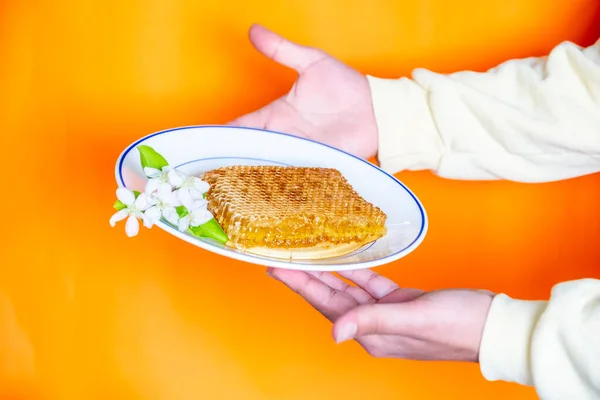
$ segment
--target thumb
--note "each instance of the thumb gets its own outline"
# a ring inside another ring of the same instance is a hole
[[[295,70],[299,73],[301,73],[312,64],[327,56],[323,51],[314,48],[299,45],[288,40],[260,25],[254,23],[249,30],[249,38],[254,47],[261,53],[272,60]]]
[[[407,303],[383,304],[368,304],[359,306],[351,310],[337,319],[333,327],[333,336],[337,343],[367,335],[380,334],[386,335],[399,334],[404,334],[410,330],[414,330],[423,318],[423,315],[418,313],[415,309],[413,304]]]

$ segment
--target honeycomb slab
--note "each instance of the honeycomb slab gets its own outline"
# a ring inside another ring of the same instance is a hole
[[[228,246],[267,257],[298,259],[315,259],[333,257],[351,252],[384,236],[386,232],[385,222],[387,217],[381,210],[361,197],[338,170],[329,168],[268,166],[228,166],[209,171],[200,177],[211,185],[207,195],[208,207],[229,238]]]

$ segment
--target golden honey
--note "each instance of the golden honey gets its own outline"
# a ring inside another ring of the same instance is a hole
[[[208,208],[229,237],[231,245],[241,248],[263,247],[278,248],[303,248],[326,244],[333,246],[350,243],[370,243],[386,234],[385,222],[387,217],[381,210],[359,196],[339,171],[327,168],[266,166],[232,166],[209,171],[201,178],[211,185],[207,194]]]

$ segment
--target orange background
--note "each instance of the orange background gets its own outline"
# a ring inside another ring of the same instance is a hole
[[[219,1],[178,0],[84,1],[68,0],[0,1],[0,7],[0,135],[3,165],[0,289],[0,398],[5,399],[472,399],[536,399],[533,389],[505,383],[485,382],[476,365],[373,359],[354,343],[335,345],[330,335],[330,324],[292,293],[266,276],[264,268],[222,258],[179,241],[159,229],[143,230],[137,238],[126,238],[123,224],[112,230],[108,224],[116,186],[112,169],[119,152],[132,141],[151,132],[177,126],[225,122],[262,105],[289,89],[295,74],[254,52],[245,35],[251,22],[259,22],[296,41],[322,48],[364,72],[384,77],[400,76],[419,66],[445,73],[461,69],[483,70],[509,58],[544,54],[565,38],[587,46],[598,38],[600,23],[598,0],[422,0],[418,1],[288,0]],[[427,172],[398,174],[422,199],[430,215],[430,232],[416,253],[377,270],[404,285],[429,289],[445,287],[481,287],[523,298],[545,298],[556,282],[589,276],[600,278],[600,178],[598,174],[562,182],[534,185],[501,182],[461,182],[438,179]]]

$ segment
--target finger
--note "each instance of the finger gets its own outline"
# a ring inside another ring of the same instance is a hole
[[[313,276],[303,271],[289,270],[274,268],[268,270],[269,275],[285,284],[285,285],[298,294],[328,319],[333,323],[340,316],[359,304],[352,296],[332,288]]]
[[[333,289],[338,290],[347,294],[353,297],[359,304],[373,303],[377,301],[366,292],[360,288],[349,285],[345,282],[332,274],[328,272],[324,272],[306,272],[321,281]]]
[[[397,335],[408,334],[418,329],[423,325],[424,319],[423,314],[416,311],[412,304],[408,303],[402,304],[372,304],[362,305],[350,310],[335,321],[333,329],[333,334],[337,343],[367,335]]]
[[[396,283],[368,269],[364,269],[360,270],[344,271],[338,272],[340,275],[353,282],[364,290],[377,300],[385,296],[398,289],[399,287]]]
[[[301,73],[312,64],[326,57],[325,53],[317,49],[299,45],[288,40],[260,25],[254,23],[249,31],[249,38],[254,47],[261,53],[272,60],[295,70],[299,73]]]

